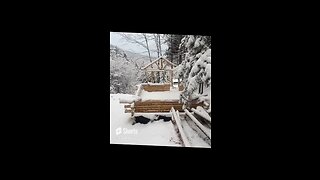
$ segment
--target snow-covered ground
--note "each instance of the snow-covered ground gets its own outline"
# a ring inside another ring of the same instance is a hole
[[[113,94],[111,95],[110,96],[110,100],[117,100],[117,98],[120,102],[121,103],[133,103],[131,102],[136,101],[140,99],[141,99],[141,98],[135,95],[127,94]]]
[[[141,92],[140,96],[142,100],[142,101],[149,100],[179,100],[181,91],[180,93],[177,88],[173,88],[169,91],[151,92],[150,92],[143,90]]]
[[[124,94],[110,94],[110,144],[123,144],[146,145],[174,146],[181,146],[181,145],[174,129],[174,127],[171,121],[165,122],[161,120],[146,124],[142,124],[138,123],[132,126],[132,120],[130,119],[131,113],[124,113],[124,104],[120,104],[119,99],[125,99],[126,97],[130,97],[130,95]],[[153,118],[155,114],[150,113],[145,117]],[[160,112],[156,114],[161,114]]]
[[[166,146],[173,146],[182,147],[181,142],[176,133],[174,126],[171,121],[165,122],[162,120],[151,122],[147,124],[143,124],[137,123],[132,126],[131,113],[124,113],[125,109],[123,103],[120,103],[120,101],[129,101],[137,98],[133,95],[123,94],[110,94],[110,143],[113,144],[147,145]],[[183,128],[190,142],[193,147],[211,147],[204,140],[200,138],[197,134],[188,124],[181,114]],[[142,115],[153,120],[155,113],[137,113],[134,115]],[[154,92],[144,92],[146,97],[153,97],[149,94],[154,94]],[[168,116],[171,116],[170,113],[156,113]],[[173,92],[171,97],[175,97]],[[171,96],[165,96],[167,98]],[[158,95],[163,98],[160,94]]]

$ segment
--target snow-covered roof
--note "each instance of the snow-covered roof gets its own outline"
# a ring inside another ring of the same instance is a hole
[[[176,67],[177,65],[171,62],[167,59],[162,56],[157,59],[151,62],[145,66],[141,68],[142,70],[147,68],[149,66],[153,64],[162,59],[166,61],[167,63]]]

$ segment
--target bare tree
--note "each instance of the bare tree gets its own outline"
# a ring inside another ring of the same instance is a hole
[[[150,61],[151,62],[152,62],[151,58],[150,51],[148,43],[147,35],[144,33],[141,34],[144,36],[144,37],[146,45],[146,49],[147,49]]]
[[[158,38],[159,49],[160,55],[161,57],[162,55],[161,44],[160,35],[161,34],[157,34]]]
[[[152,59],[151,58],[151,53],[157,53],[157,57],[163,56],[162,55],[162,47],[160,47],[164,44],[166,44],[165,39],[165,35],[160,34],[156,34],[138,33],[133,33],[135,34],[127,33],[120,33],[121,36],[128,42],[134,44],[136,44],[146,49],[147,50],[142,53],[148,52],[148,55],[151,63]],[[156,47],[156,49],[152,49],[152,45],[150,48],[150,42],[154,42]]]
[[[160,53],[159,50],[160,52],[159,48],[158,39],[158,34],[153,34],[155,43],[157,49],[156,53],[157,52],[158,57],[160,57]]]
[[[136,36],[132,34],[120,33],[120,34],[127,42],[140,45],[141,46],[147,50],[150,61],[151,63],[152,61],[150,52],[150,48],[149,47],[147,34],[144,33],[138,34]]]
[[[165,43],[160,41],[162,40],[160,39],[164,39],[164,36],[160,37],[162,36],[159,34],[153,34],[153,39],[155,43],[157,50],[156,50],[158,57],[162,56],[162,52],[161,45]]]

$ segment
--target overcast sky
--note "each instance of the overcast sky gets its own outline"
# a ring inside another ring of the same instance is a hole
[[[117,46],[122,49],[125,50],[131,51],[137,53],[138,53],[149,56],[148,55],[148,53],[144,51],[146,51],[146,49],[139,45],[135,44],[129,43],[125,40],[119,35],[119,32],[110,32],[110,44]],[[150,49],[156,50],[156,47],[154,42],[152,41],[148,41]],[[167,49],[167,44],[166,46],[165,44],[161,46],[162,48],[163,54],[166,49]],[[157,53],[155,52],[151,52],[151,56],[156,57],[157,57]],[[136,34],[134,33],[129,33],[132,34]]]

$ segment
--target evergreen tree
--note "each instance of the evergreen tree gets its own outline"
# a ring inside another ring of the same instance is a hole
[[[181,42],[181,39],[185,36],[181,35],[177,35],[171,34],[170,35],[166,35],[166,42],[168,46],[168,48],[165,53],[165,54],[167,57],[169,59],[174,63],[178,65],[179,64],[182,62],[182,56],[180,51],[179,46]]]
[[[207,90],[203,90],[202,87],[206,89],[211,89],[211,36],[189,35],[182,38],[181,43],[179,48],[181,52],[186,52],[184,59],[178,68],[178,72],[177,76],[182,79],[183,85],[184,83],[185,88],[182,94],[185,98],[185,100],[192,100],[202,98],[200,97],[204,95],[208,95]]]

